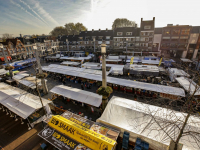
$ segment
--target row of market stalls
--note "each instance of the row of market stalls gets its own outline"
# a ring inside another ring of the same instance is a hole
[[[118,85],[127,87],[146,90],[160,93],[164,93],[166,96],[167,98],[167,94],[170,98],[172,95],[176,97],[175,99],[179,97],[185,97],[185,93],[183,89],[181,88],[174,87],[147,83],[130,80],[123,79],[111,77],[107,77],[107,83],[113,84],[114,85]],[[75,67],[70,67],[58,65],[51,65],[47,66],[41,68],[46,72],[50,72],[63,75],[67,75],[76,77],[83,78],[95,81],[102,81],[102,78],[101,73],[97,75],[98,74],[93,74],[89,72],[85,71],[86,72],[81,71],[81,72],[76,70],[78,69]],[[83,68],[77,68],[80,69],[85,69]],[[93,71],[95,71],[94,69]]]
[[[52,102],[43,98],[42,99],[43,105],[44,105],[44,109],[42,107],[41,101],[40,101],[39,97],[29,93],[28,92],[15,87],[9,85],[4,83],[0,83],[0,109],[7,112],[7,115],[10,115],[10,117],[14,117],[16,122],[19,118],[22,122],[22,125],[24,120],[27,120],[29,129],[33,128],[35,124],[36,124],[42,121],[43,119],[51,114],[51,110],[49,106],[50,102],[51,104]],[[46,116],[44,110],[45,108],[46,113]]]
[[[24,60],[11,63],[9,64],[14,67],[13,71],[18,70],[19,70],[32,66],[35,61],[36,63],[36,58],[31,58]]]
[[[101,117],[96,121],[116,129],[120,131],[120,137],[124,139],[124,132],[129,132],[129,144],[132,142],[137,143],[137,137],[149,143],[149,148],[156,150],[167,150],[170,144],[171,138],[174,140],[177,138],[177,135],[180,131],[179,127],[182,126],[187,115],[187,114],[168,109],[147,104],[127,99],[119,97],[113,96],[107,105]],[[179,143],[183,144],[182,150],[200,150],[199,141],[200,140],[199,135],[195,136],[195,133],[200,131],[200,124],[199,126],[200,119],[195,116],[190,116],[190,117],[187,123],[187,128],[185,128],[184,132],[191,131],[189,132],[194,132],[194,136],[186,135],[182,136]]]

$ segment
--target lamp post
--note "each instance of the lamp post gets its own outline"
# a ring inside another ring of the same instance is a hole
[[[107,84],[106,77],[106,63],[105,59],[106,49],[106,44],[101,44],[101,48],[102,58],[102,87],[106,88]]]
[[[8,61],[7,57],[4,52],[3,46],[4,45],[0,44],[0,48],[2,51],[3,57],[4,55],[4,60],[7,65],[8,68],[10,66]],[[12,69],[9,69],[9,74],[12,80],[13,74]]]
[[[127,51],[128,41],[128,37],[126,40],[126,56],[125,63],[126,65],[127,57]]]
[[[95,52],[95,38],[93,38],[94,46],[94,54]]]
[[[37,46],[33,46],[33,48],[35,51],[35,55],[37,63],[39,74],[42,75],[43,73],[40,62],[37,49]],[[49,93],[48,92],[48,90],[45,79],[43,78],[41,78],[41,82],[44,95],[45,94]]]

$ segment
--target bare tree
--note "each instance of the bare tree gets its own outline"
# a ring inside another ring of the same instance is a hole
[[[10,38],[12,38],[12,34],[5,33],[2,35],[2,39],[5,39],[3,40]]]

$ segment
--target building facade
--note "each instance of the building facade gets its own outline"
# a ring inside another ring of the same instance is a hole
[[[4,42],[2,42],[0,43],[4,45],[4,49],[6,53],[5,54],[9,56],[11,56],[12,59],[20,59],[24,58],[24,60],[27,56],[27,51],[23,43],[18,39],[8,39]],[[2,51],[0,51],[0,56],[3,57]]]

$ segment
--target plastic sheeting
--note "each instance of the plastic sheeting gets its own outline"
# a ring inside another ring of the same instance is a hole
[[[123,98],[113,96],[107,105],[101,117],[97,121],[119,129],[121,132],[121,137],[124,131],[130,132],[130,139],[134,140],[138,137],[140,137],[150,144],[150,149],[161,150],[166,150],[169,144],[171,139],[164,131],[165,131],[175,140],[178,135],[179,130],[177,126],[182,126],[187,114],[160,107],[155,106]],[[183,150],[199,150],[200,148],[198,145],[198,140],[200,140],[200,136],[197,136],[197,142],[192,136],[186,135],[181,137],[180,143],[183,143]],[[200,132],[200,119],[194,116],[190,116],[187,124],[185,130],[185,132],[189,131]]]
[[[42,105],[40,101],[38,96],[33,95],[22,90],[11,86],[4,83],[0,83],[0,103],[6,107],[11,111],[16,114],[25,119],[35,111],[38,109],[42,108]],[[47,107],[48,103],[52,103],[52,102],[42,98],[43,105]]]
[[[59,95],[61,95],[68,98],[84,103],[97,107],[99,107],[101,105],[102,101],[102,96],[101,96],[97,94],[93,93],[78,89],[69,87],[62,85],[58,85],[60,86],[57,86],[50,90],[50,92],[55,93]]]
[[[192,80],[185,77],[178,77],[180,78],[176,78],[176,79],[179,83],[186,91],[190,92],[191,96],[193,94],[196,89],[196,93],[193,95],[200,95],[200,90],[198,85],[193,81]]]

